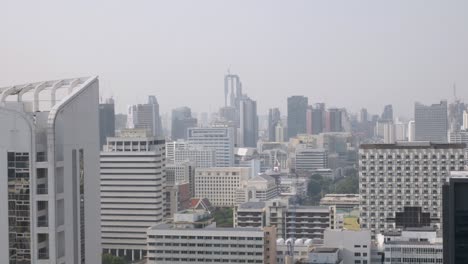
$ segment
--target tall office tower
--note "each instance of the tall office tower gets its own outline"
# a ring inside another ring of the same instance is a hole
[[[197,125],[197,119],[192,117],[191,110],[190,108],[186,107],[182,107],[172,110],[172,140],[185,139],[187,139],[187,129],[192,127],[196,127]]]
[[[398,141],[408,141],[408,139],[407,134],[408,136],[407,127],[408,127],[406,123],[398,122],[394,124],[395,130],[395,140]]]
[[[408,127],[407,131],[408,135],[407,138],[408,136],[408,141],[411,142],[415,141],[415,122],[414,120],[410,120],[408,123]]]
[[[368,118],[368,112],[366,108],[362,108],[360,111],[359,116],[359,122],[362,123],[367,123],[369,121]]]
[[[156,138],[147,129],[130,129],[122,131],[118,137],[108,138],[106,145],[101,153],[101,227],[103,252],[118,256],[125,256],[133,260],[142,259],[146,254],[146,238],[145,233],[147,228],[152,225],[163,221],[165,198],[164,192],[166,180],[165,169],[165,140]]]
[[[105,103],[103,103],[99,104],[99,113],[100,135],[100,148],[102,148],[102,146],[106,144],[106,141],[107,137],[113,137],[115,134],[115,119],[114,100],[112,98],[105,100]]]
[[[440,104],[434,104],[429,106],[423,105],[419,103],[415,103],[415,140],[418,141],[447,142],[448,125],[447,108],[447,101],[441,101]]]
[[[281,116],[279,108],[271,108],[270,110],[269,108],[268,121],[268,139],[270,142],[274,142],[276,139],[276,126],[281,120]]]
[[[395,143],[396,141],[396,129],[395,125],[392,121],[388,121],[383,123],[383,135],[384,143]]]
[[[244,185],[249,178],[250,174],[250,168],[240,167],[226,167],[224,168],[196,168],[195,173],[195,196],[202,198],[207,198],[214,206],[223,207],[228,207],[236,205],[236,195],[237,189]]]
[[[468,130],[468,111],[466,110],[464,110],[463,115],[463,124],[462,129],[464,130]]]
[[[362,228],[369,229],[375,234],[390,231],[400,231],[406,228],[430,226],[436,228],[441,228],[442,218],[442,202],[441,189],[444,179],[449,176],[450,171],[459,170],[464,170],[465,159],[464,152],[464,144],[451,144],[420,142],[401,142],[394,144],[364,144],[360,146],[359,155],[360,199],[361,199],[360,208],[361,213],[360,222]]]
[[[154,137],[163,137],[161,119],[159,111],[159,105],[155,96],[148,96],[148,104],[142,104],[132,105],[128,106],[127,124],[127,128],[148,129]]]
[[[64,264],[101,263],[99,201],[99,115],[99,85],[97,77],[88,77],[26,84],[0,88],[0,170],[3,174],[0,180],[0,263],[43,263]]]
[[[178,140],[176,141],[167,141],[166,144],[166,162],[167,164],[176,162],[175,161],[175,155],[176,151],[181,149],[185,149],[189,148],[189,145],[187,141],[182,140]]]
[[[325,111],[318,106],[316,107],[309,106],[307,109],[306,116],[306,126],[307,134],[313,134],[315,135],[324,132],[323,126],[324,122]]]
[[[386,105],[384,108],[383,112],[381,116],[381,120],[384,121],[393,121],[393,109],[392,105]]]
[[[125,114],[115,114],[115,130],[118,131],[119,131],[126,128],[127,124],[127,115]]]
[[[326,132],[341,132],[343,131],[342,122],[342,110],[340,109],[334,108],[330,108],[326,113]]]
[[[287,101],[288,113],[287,118],[288,138],[294,137],[298,134],[303,134],[307,132],[306,125],[306,115],[308,104],[308,98],[303,96],[291,96],[293,97],[288,97]]]
[[[449,131],[454,132],[458,131],[462,128],[463,124],[463,114],[466,108],[466,105],[458,99],[456,97],[453,102],[448,105],[448,115]]]
[[[468,198],[468,172],[452,172],[450,178],[448,178],[443,186],[443,209],[443,256],[445,264],[468,263],[468,253],[467,249],[468,245],[468,206],[467,202]]]
[[[234,162],[234,138],[233,129],[229,127],[212,127],[210,128],[188,128],[188,142],[192,145],[196,145],[204,147],[210,149],[214,149],[216,152],[216,156],[215,167],[228,167],[233,166]]]
[[[326,150],[322,149],[317,149],[305,148],[298,147],[296,150],[295,167],[297,172],[313,172],[320,169],[328,168],[328,154]]]
[[[223,121],[228,121],[237,122],[238,117],[237,116],[236,108],[234,107],[226,106],[228,107],[224,107],[220,108],[219,113],[219,118]]]
[[[275,130],[275,142],[283,142],[287,140],[286,133],[287,135],[287,128],[284,127],[281,121],[276,125]]]
[[[239,105],[238,104],[239,100],[242,96],[242,84],[238,75],[235,75],[229,73],[225,75],[224,81],[225,103],[225,107],[229,106],[238,109]]]
[[[240,105],[240,147],[256,147],[258,138],[258,125],[257,106],[256,101],[254,101],[249,98],[241,99],[239,103]]]

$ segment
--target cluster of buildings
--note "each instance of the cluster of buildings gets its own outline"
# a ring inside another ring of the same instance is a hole
[[[355,263],[468,263],[466,232],[468,208],[465,204],[468,187],[467,156],[468,114],[463,103],[458,101],[427,106],[416,103],[414,119],[407,122],[395,121],[392,105],[385,106],[382,115],[369,118],[366,109],[355,116],[340,108],[327,108],[322,102],[310,106],[305,96],[288,97],[287,117],[282,117],[279,108],[270,109],[264,126],[260,124],[255,101],[243,93],[239,76],[230,73],[225,76],[225,103],[213,120],[200,122],[188,107],[173,109],[171,126],[161,117],[157,97],[149,96],[147,104],[130,105],[126,116],[116,115],[112,98],[99,104],[99,85],[97,77],[58,80],[0,88],[0,160],[0,168],[6,176],[0,178],[1,211],[0,220],[0,263],[51,263],[58,264],[99,263],[103,254],[110,254],[134,263]],[[318,204],[307,203],[309,180],[320,178],[334,183],[345,177],[355,177],[359,183],[355,193],[324,193]],[[215,220],[229,212],[233,226],[222,226]]]

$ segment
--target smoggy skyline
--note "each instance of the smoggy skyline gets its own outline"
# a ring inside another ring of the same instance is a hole
[[[244,92],[258,102],[258,113],[263,116],[269,108],[278,106],[285,115],[287,97],[293,95],[309,96],[309,103],[325,102],[330,106],[345,107],[354,112],[365,106],[372,113],[380,114],[385,104],[392,104],[396,114],[411,117],[415,101],[430,104],[444,99],[453,100],[452,85],[456,83],[458,97],[468,101],[468,15],[468,2],[462,1],[274,1],[82,1],[69,2],[57,1],[23,2],[6,0],[0,9],[0,87],[34,81],[93,75],[100,75],[102,98],[113,96],[117,104],[117,112],[124,112],[128,104],[145,103],[148,95],[156,95],[162,112],[169,112],[172,108],[187,105],[195,112],[213,112],[224,104],[223,78],[228,69],[241,77]]]

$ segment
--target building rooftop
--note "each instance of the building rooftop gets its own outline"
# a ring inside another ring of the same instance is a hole
[[[261,209],[265,208],[265,202],[256,202],[250,201],[240,204],[239,207],[241,209]]]
[[[85,87],[97,79],[97,75],[92,77],[84,77],[69,79],[65,79],[32,83],[12,86],[0,88],[0,105],[13,101],[28,103],[32,108],[27,108],[27,112],[49,111],[58,103],[70,97],[75,92]]]
[[[152,226],[148,228],[151,230],[182,230],[186,229],[190,230],[203,232],[204,231],[238,231],[251,232],[255,232],[262,231],[262,229],[260,228],[246,227],[227,227],[229,228],[223,227],[218,227],[208,226],[204,228],[196,228],[178,227],[171,224],[163,223]]]
[[[316,247],[311,250],[311,252],[320,253],[334,253],[338,252],[339,248],[335,248],[321,247]]]
[[[422,141],[418,142],[399,142],[391,144],[364,144],[360,145],[360,149],[424,149],[428,148],[433,149],[463,149],[466,147],[464,143],[437,143],[426,141]]]

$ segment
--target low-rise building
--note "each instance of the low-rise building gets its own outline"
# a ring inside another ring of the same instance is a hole
[[[241,203],[246,202],[253,200],[265,201],[273,199],[278,197],[278,189],[274,178],[265,174],[263,174],[254,177],[246,181],[244,185],[241,188],[237,189],[236,200],[236,205]]]
[[[320,205],[325,206],[334,206],[338,209],[349,209],[358,208],[359,206],[359,194],[326,194],[320,201]]]
[[[357,263],[366,264],[371,264],[371,232],[368,230],[357,231],[345,230],[333,230],[327,229],[324,233],[324,247],[331,247],[340,249],[340,256],[343,261],[343,264],[353,264]]]

